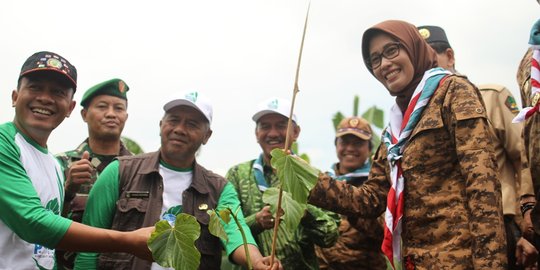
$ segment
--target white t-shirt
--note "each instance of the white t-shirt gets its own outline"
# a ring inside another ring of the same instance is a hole
[[[176,215],[182,212],[182,194],[192,183],[193,170],[180,170],[164,164],[160,164],[159,168],[159,172],[163,179],[163,203],[160,215],[160,220],[168,220],[173,227]],[[174,269],[172,268],[165,268],[153,262],[151,269],[153,270]]]
[[[31,139],[25,137],[18,131],[13,123],[0,124],[0,212],[0,269],[53,269],[55,265],[54,250],[46,247],[54,247],[62,238],[71,222],[59,216],[61,210],[64,194],[64,177],[62,169],[54,156]]]

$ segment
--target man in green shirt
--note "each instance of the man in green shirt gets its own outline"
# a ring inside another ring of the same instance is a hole
[[[287,129],[287,124],[290,112],[290,102],[284,99],[276,98],[271,98],[260,104],[258,111],[252,117],[256,124],[255,132],[257,140],[263,151],[256,159],[236,165],[229,170],[226,177],[235,187],[240,199],[247,224],[250,228],[263,254],[270,255],[271,251],[274,217],[270,210],[270,206],[264,204],[262,199],[263,193],[268,187],[277,187],[279,183],[276,174],[269,164],[271,159],[270,152],[276,148],[285,148],[285,141]],[[281,261],[285,269],[319,269],[314,249],[314,244],[323,247],[330,247],[336,242],[338,235],[336,220],[319,208],[309,205],[298,229],[293,232],[282,233],[284,228],[280,226],[276,248],[276,255]],[[298,137],[301,129],[297,124],[296,116],[292,114],[293,126],[291,132],[291,145]]]
[[[74,150],[68,151],[57,155],[66,176],[66,195],[64,201],[63,215],[77,222],[81,222],[89,192],[96,178],[113,159],[118,156],[133,155],[121,142],[121,134],[128,116],[127,109],[127,96],[128,86],[122,79],[112,79],[100,83],[88,89],[84,94],[80,103],[83,107],[81,115],[88,128],[88,137]],[[57,258],[57,263],[60,269],[72,269],[75,258],[75,253],[56,250]]]
[[[237,209],[240,204],[233,186],[222,177],[207,170],[196,162],[195,155],[200,146],[207,143],[212,133],[210,126],[212,119],[212,106],[197,92],[192,92],[167,102],[164,106],[165,114],[160,122],[161,148],[155,152],[129,157],[119,157],[117,161],[113,161],[100,175],[90,193],[83,220],[85,224],[103,228],[110,228],[127,231],[154,224],[160,220],[174,221],[177,214],[186,213],[195,216],[201,227],[201,237],[194,243],[201,254],[199,269],[219,269],[221,260],[220,239],[208,233],[209,217],[206,210],[226,208]],[[76,260],[75,269],[160,269],[159,265],[135,258],[131,254],[119,253],[98,254],[92,253],[80,253]],[[240,233],[235,221],[224,225],[229,240],[223,246],[233,262],[246,266],[247,260]],[[263,258],[258,250],[240,211],[237,216],[241,225],[247,233],[247,240],[254,269],[269,269],[269,258]],[[279,263],[275,263],[273,269],[279,269]]]
[[[76,88],[77,73],[76,68],[64,58],[55,53],[43,51],[34,54],[27,59],[23,65],[19,76],[17,89],[12,91],[12,105],[15,109],[14,121],[0,124],[0,207],[2,211],[0,217],[0,269],[55,269],[54,248],[76,251],[87,251],[110,252],[116,251],[129,252],[146,259],[152,259],[146,243],[153,228],[147,228],[130,232],[122,232],[93,228],[70,220],[60,216],[64,192],[64,176],[58,160],[48,151],[47,142],[52,132],[65,118],[69,117],[75,105],[73,98]]]

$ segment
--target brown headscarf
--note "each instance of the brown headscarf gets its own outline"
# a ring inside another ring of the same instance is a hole
[[[414,77],[410,84],[405,87],[405,89],[409,89],[412,93],[421,80],[425,72],[426,71],[437,66],[437,57],[436,53],[424,40],[415,26],[405,21],[393,20],[388,20],[375,25],[364,32],[362,40],[362,53],[364,61],[370,72],[374,74],[372,70],[366,64],[370,57],[369,47],[371,39],[377,34],[384,33],[389,35],[401,43],[403,47],[402,47],[407,53],[411,61],[414,68]]]

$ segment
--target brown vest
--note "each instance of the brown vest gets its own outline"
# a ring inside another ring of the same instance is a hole
[[[159,151],[140,155],[125,157],[119,157],[119,198],[111,229],[122,231],[131,231],[143,227],[152,226],[159,220],[162,206],[163,180],[159,172]],[[210,171],[195,163],[193,173],[193,181],[189,188],[183,192],[183,212],[195,216],[201,227],[200,237],[196,240],[195,245],[201,254],[201,259],[199,269],[220,269],[222,247],[219,238],[211,235],[208,229],[209,217],[205,210],[215,209],[222,191],[227,182],[224,178]],[[130,269],[150,269],[151,262],[137,258],[131,254],[123,253],[101,253],[98,260],[98,269],[113,269],[117,270]]]

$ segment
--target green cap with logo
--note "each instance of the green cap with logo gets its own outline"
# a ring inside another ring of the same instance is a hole
[[[85,92],[80,102],[81,106],[86,108],[94,97],[100,95],[106,95],[115,96],[127,100],[127,92],[129,89],[128,85],[121,79],[116,78],[114,79],[108,80],[98,84],[92,87]]]

